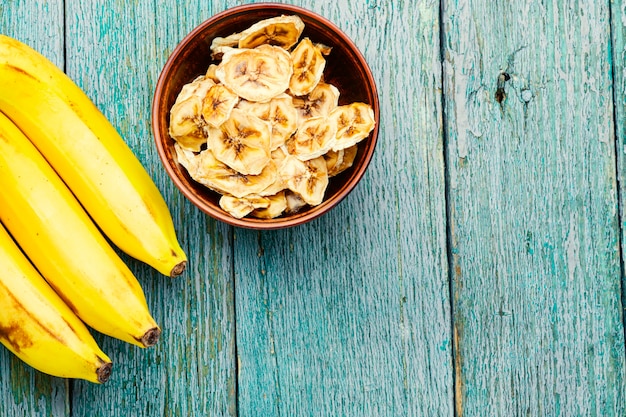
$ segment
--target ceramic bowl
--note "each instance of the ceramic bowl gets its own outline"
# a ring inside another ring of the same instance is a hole
[[[377,91],[373,76],[362,54],[351,39],[329,20],[311,11],[295,6],[283,4],[258,3],[235,7],[215,15],[202,23],[187,35],[175,48],[166,62],[159,77],[153,100],[152,125],[157,150],[166,171],[182,194],[207,215],[233,226],[254,229],[276,229],[296,226],[310,221],[328,212],[347,196],[362,178],[372,158],[377,141],[379,121],[379,107]],[[219,36],[224,37],[243,30],[260,20],[272,17],[297,14],[306,25],[301,38],[308,36],[312,40],[332,47],[332,52],[328,55],[324,75],[326,82],[335,85],[340,91],[339,105],[360,101],[369,104],[374,110],[376,126],[367,139],[359,143],[358,152],[352,167],[340,174],[331,178],[322,203],[316,206],[307,206],[298,212],[271,219],[242,218],[236,219],[222,209],[218,204],[220,195],[191,179],[185,168],[178,163],[173,140],[168,133],[170,110],[183,85],[202,75],[213,61],[210,56],[210,46],[213,39]]]

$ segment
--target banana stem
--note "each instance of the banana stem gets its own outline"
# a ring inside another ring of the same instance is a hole
[[[158,342],[159,339],[161,334],[161,331],[158,327],[154,327],[149,330],[143,335],[139,341],[144,347],[150,347],[154,345]]]
[[[100,383],[104,383],[108,381],[112,371],[112,363],[110,362],[103,362],[101,366],[96,370],[97,380]]]
[[[174,266],[170,273],[170,277],[174,278],[180,276],[184,271],[186,269],[187,261],[183,261]]]

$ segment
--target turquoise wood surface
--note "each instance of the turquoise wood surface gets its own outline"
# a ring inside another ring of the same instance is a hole
[[[307,225],[282,231],[260,232],[231,228],[204,216],[182,197],[165,174],[154,148],[150,127],[151,98],[161,67],[179,40],[201,21],[242,1],[45,1],[11,0],[0,3],[0,31],[32,45],[67,72],[86,92],[123,135],[165,195],[190,262],[186,275],[172,281],[131,259],[124,258],[140,280],[164,336],[157,346],[143,350],[95,333],[96,340],[115,362],[114,375],[105,385],[48,377],[21,363],[4,348],[0,349],[0,416],[626,416],[626,368],[624,334],[624,202],[626,178],[626,4],[621,0],[567,2],[531,0],[512,2],[477,0],[354,0],[293,2],[330,18],[354,40],[370,64],[379,88],[381,107],[380,141],[367,174],[354,192],[331,213]]]

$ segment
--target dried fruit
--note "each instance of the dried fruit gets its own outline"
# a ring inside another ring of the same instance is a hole
[[[299,40],[305,26],[298,16],[281,16],[260,21],[241,32],[213,39],[210,53],[215,62],[208,66],[206,73],[183,87],[170,114],[170,134],[174,140],[178,161],[185,167],[192,179],[222,195],[219,201],[220,207],[235,218],[249,216],[266,219],[294,213],[309,205],[314,207],[323,201],[330,178],[351,167],[356,156],[359,142],[368,136],[375,125],[373,110],[365,103],[354,103],[338,106],[340,93],[335,86],[324,81],[325,57],[333,51],[331,47],[305,38]]]
[[[291,59],[293,63],[293,72],[289,84],[289,89],[292,94],[296,96],[301,96],[310,93],[316,86],[321,79],[326,62],[320,50],[313,44],[309,38],[304,38],[291,53]]]
[[[254,48],[260,45],[268,44],[280,47],[287,50],[291,48],[298,40],[305,26],[301,19],[295,15],[290,16],[282,16],[263,20],[258,22],[241,33],[238,43],[238,48]]]
[[[349,105],[340,106],[334,109],[329,116],[337,128],[337,140],[332,150],[344,149],[356,144],[367,137],[375,125],[375,120],[372,108],[366,104],[357,102]]]
[[[250,101],[261,102],[268,101],[287,90],[292,72],[291,60],[289,55],[283,48],[265,45],[253,49],[241,49],[231,48],[223,54],[222,62],[215,71],[216,77],[226,86],[242,98]]]
[[[238,109],[233,109],[228,119],[218,127],[209,127],[207,145],[217,159],[238,172],[245,175],[258,175],[271,159],[270,150],[270,135],[268,125],[261,120]]]

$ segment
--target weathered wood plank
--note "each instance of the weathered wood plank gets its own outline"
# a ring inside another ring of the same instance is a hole
[[[444,183],[440,97],[439,4],[435,1],[357,1],[325,2],[301,1],[296,3],[326,16],[353,38],[365,55],[378,82],[381,104],[380,143],[368,172],[356,190],[331,213],[307,225],[287,230],[263,233],[235,230],[236,300],[240,416],[451,416],[453,412],[450,317],[446,243]]]
[[[6,349],[0,345],[0,417],[29,416],[67,416],[69,412],[68,404],[68,384],[66,380],[45,375],[24,364]],[[63,53],[63,1],[49,1],[33,2],[21,1],[4,2],[0,4],[0,33],[13,37],[34,47],[63,69],[64,58]]]
[[[622,268],[624,268],[624,259],[626,259],[626,235],[624,231],[626,227],[626,138],[626,3],[622,0],[612,0],[610,4],[611,8],[612,60],[613,78],[613,91],[615,111],[615,128],[617,149],[618,173],[620,196],[620,205],[622,240]],[[622,269],[622,304],[624,323],[626,328],[626,275]]]
[[[142,350],[109,338],[100,337],[101,345],[114,361],[115,367],[111,380],[103,387],[76,381],[73,386],[72,416],[148,416],[235,415],[236,407],[233,285],[231,232],[229,228],[210,220],[184,199],[167,176],[157,156],[150,127],[151,101],[157,78],[167,57],[185,33],[215,12],[211,6],[197,2],[157,2],[88,2],[67,0],[67,72],[87,93],[110,119],[145,165],[164,195],[171,209],[181,242],[189,257],[189,269],[182,277],[172,280],[131,259],[125,258],[144,286],[150,307],[163,330],[162,341],[154,348]]]
[[[608,1],[594,2],[528,1],[522,2],[460,1],[444,1],[444,80],[446,148],[449,174],[449,205],[452,254],[457,415],[472,416],[548,415],[553,416],[623,416],[626,412],[626,370],[620,290],[619,226],[618,222]]]

